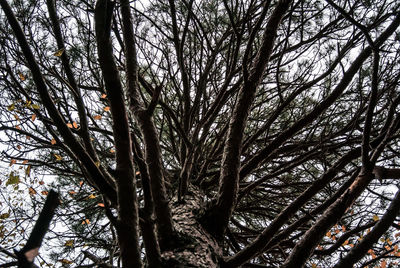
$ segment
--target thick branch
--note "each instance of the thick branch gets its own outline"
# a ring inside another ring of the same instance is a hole
[[[104,175],[95,164],[95,162],[86,151],[84,147],[78,142],[74,135],[68,127],[59,111],[57,109],[49,93],[45,82],[43,78],[39,67],[35,59],[24,34],[10,7],[6,1],[0,1],[0,4],[12,28],[28,64],[28,66],[32,74],[32,77],[39,93],[42,103],[48,112],[58,131],[63,138],[65,143],[83,164],[95,182],[97,187],[113,202],[115,203],[116,199],[116,194],[113,185],[108,184]]]
[[[99,60],[105,83],[107,94],[110,101],[111,111],[113,122],[113,128],[114,140],[116,151],[116,177],[118,208],[118,223],[116,227],[121,254],[122,263],[124,267],[142,267],[139,247],[138,226],[138,206],[136,192],[136,184],[133,163],[132,145],[131,140],[127,112],[125,106],[124,95],[117,67],[114,60],[113,51],[110,35],[113,9],[114,3],[108,0],[100,0],[96,2],[95,15],[95,23],[96,37]]]
[[[33,263],[34,259],[38,254],[39,249],[42,243],[44,237],[48,230],[51,221],[55,213],[56,208],[60,203],[59,194],[52,190],[51,190],[47,196],[45,203],[41,212],[36,222],[31,234],[28,239],[25,245],[20,251],[16,253],[18,260],[18,267],[23,268],[29,268],[33,267]]]
[[[139,123],[140,128],[144,138],[145,151],[146,155],[145,158],[151,183],[152,196],[153,196],[158,232],[160,236],[160,246],[162,250],[168,248],[173,241],[173,228],[171,212],[168,203],[163,173],[163,167],[161,159],[161,151],[157,131],[153,122],[151,112],[152,106],[155,106],[156,99],[151,103],[150,110],[145,110],[139,100],[137,77],[137,72],[136,51],[131,14],[128,0],[123,0],[121,3],[121,9],[123,28],[123,35],[125,44],[127,83],[127,94],[129,99],[130,109]],[[155,91],[153,97],[158,97]],[[160,88],[155,90],[162,90]]]
[[[203,222],[206,228],[215,236],[221,238],[224,231],[227,226],[230,217],[236,203],[238,189],[240,162],[240,155],[244,130],[246,125],[249,112],[255,96],[256,90],[262,78],[271,54],[276,36],[278,27],[291,1],[287,0],[279,1],[265,28],[262,43],[251,69],[249,77],[245,81],[239,92],[239,99],[235,106],[230,124],[227,138],[225,144],[221,169],[217,204],[205,217]]]

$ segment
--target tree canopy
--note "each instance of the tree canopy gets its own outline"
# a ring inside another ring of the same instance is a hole
[[[22,267],[262,267],[398,267],[400,255],[400,193],[397,188],[400,177],[399,160],[400,4],[396,1],[340,0],[265,0],[144,1],[114,0],[0,0],[0,143],[2,150],[0,188],[0,267],[9,267],[18,264]],[[37,227],[33,228],[39,214],[51,223],[42,242],[31,244],[33,234],[38,236]],[[59,194],[60,204],[51,206],[49,218],[44,216],[50,205],[42,209],[46,198]]]

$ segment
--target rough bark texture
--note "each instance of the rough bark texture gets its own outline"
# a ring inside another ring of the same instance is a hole
[[[187,196],[185,198],[185,203],[178,202],[177,195],[172,200],[172,208],[174,229],[176,230],[178,238],[175,242],[175,246],[174,250],[166,251],[162,253],[163,262],[165,267],[194,267],[211,268],[218,267],[221,260],[222,250],[215,239],[204,229],[198,221],[197,218],[204,208],[203,194],[199,189],[189,185]]]

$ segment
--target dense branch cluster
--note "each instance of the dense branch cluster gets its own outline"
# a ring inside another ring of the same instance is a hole
[[[192,0],[173,1],[85,0],[0,0],[0,139],[2,162],[0,184],[0,266],[8,267],[19,261],[16,253],[27,241],[43,203],[51,189],[58,191],[61,202],[35,261],[37,266],[106,267],[336,267],[379,265],[396,267],[400,261],[400,227],[397,216],[400,209],[400,194],[396,187],[400,178],[399,155],[400,4],[396,1],[246,0],[242,1]]]

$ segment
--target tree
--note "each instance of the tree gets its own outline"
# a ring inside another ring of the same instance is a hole
[[[118,267],[328,267],[366,266],[371,264],[395,266],[400,255],[397,217],[400,207],[400,194],[394,192],[400,172],[396,167],[399,155],[399,43],[400,7],[397,1],[253,1],[132,1],[90,0],[80,1],[48,0],[12,1],[0,0],[1,12],[0,66],[1,112],[4,150],[2,159],[10,165],[4,185],[8,191],[1,200],[7,205],[0,212],[1,253],[13,258],[12,247],[20,246],[33,223],[33,214],[50,189],[58,189],[62,203],[53,221],[59,228],[52,228],[45,240],[54,252],[40,255],[42,266],[59,261],[63,265]],[[31,197],[30,208],[24,207],[18,197],[26,189]]]

